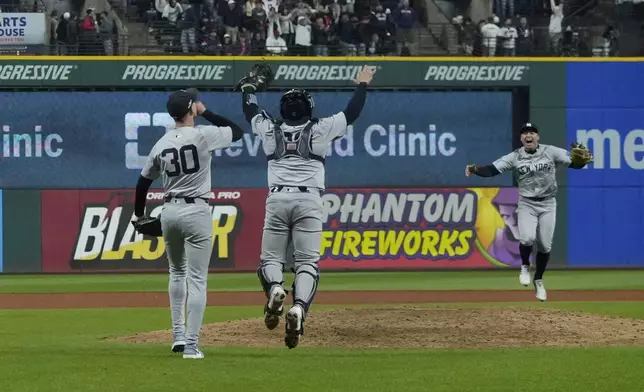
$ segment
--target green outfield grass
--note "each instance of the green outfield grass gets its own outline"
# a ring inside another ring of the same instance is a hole
[[[257,349],[238,347],[203,347],[207,357],[204,361],[189,361],[169,352],[169,344],[160,345],[113,343],[109,338],[154,330],[169,329],[170,316],[167,308],[121,309],[39,310],[0,310],[0,392],[52,392],[231,391],[238,392],[272,390],[317,392],[328,391],[363,391],[514,392],[519,391],[552,392],[643,392],[644,347],[582,348],[567,348],[423,350],[366,350],[297,348]],[[380,273],[323,274],[322,290],[478,289],[518,289],[516,271],[480,271],[474,272]],[[146,275],[0,276],[0,293],[166,291],[166,274]],[[644,289],[644,271],[548,271],[548,289]],[[443,307],[516,306],[545,307],[644,319],[644,302],[563,302],[541,303],[536,301],[523,304],[427,304],[422,306]],[[254,274],[212,274],[209,287],[214,290],[260,290]],[[205,323],[261,316],[262,304],[252,307],[208,307]],[[314,306],[313,311],[321,311],[334,306]]]
[[[118,344],[106,342],[105,338],[138,332],[168,328],[169,314],[168,309],[92,309],[88,310],[28,310],[0,311],[0,334],[3,343],[0,347],[0,390],[13,392],[62,391],[252,391],[264,389],[302,391],[467,391],[491,392],[504,391],[528,391],[641,392],[644,388],[641,370],[644,365],[644,348],[460,350],[395,350],[285,349],[205,348],[206,361],[188,361],[169,353],[169,345]],[[530,303],[525,306],[540,306],[644,318],[644,305],[636,303]],[[257,307],[209,307],[206,314],[206,322],[220,321],[257,316]],[[444,308],[459,305],[439,305]]]
[[[322,273],[321,289],[326,291],[343,290],[488,290],[517,289],[517,271],[511,270],[502,271],[404,272]],[[90,275],[0,275],[0,293],[55,293],[78,292],[162,292],[167,290],[167,274],[140,274],[118,275],[114,274]],[[587,290],[644,289],[644,270],[588,271],[547,271],[545,277],[549,289]],[[209,276],[209,291],[259,291],[259,284],[256,275],[251,273],[244,274],[216,273]]]

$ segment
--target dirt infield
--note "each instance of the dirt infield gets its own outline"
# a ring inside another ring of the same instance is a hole
[[[644,320],[637,320],[542,308],[526,308],[507,306],[496,308],[454,308],[434,309],[395,306],[364,309],[341,309],[312,312],[307,319],[305,332],[300,347],[343,348],[502,348],[528,347],[582,347],[644,344]],[[283,327],[268,332],[261,318],[253,318],[204,325],[200,341],[202,345],[249,347],[283,347]],[[120,342],[166,344],[172,341],[172,330],[146,332],[114,339]]]
[[[496,302],[528,302],[535,301],[534,292],[528,288],[524,290],[445,291],[347,291],[319,292],[314,300],[316,304],[348,305],[353,304],[394,304],[439,303]],[[84,293],[62,294],[0,294],[0,309],[66,309],[97,308],[168,307],[168,293]],[[567,290],[548,290],[549,301],[644,301],[644,290],[585,291]],[[262,292],[210,292],[208,298],[208,306],[238,306],[262,304],[265,299]]]

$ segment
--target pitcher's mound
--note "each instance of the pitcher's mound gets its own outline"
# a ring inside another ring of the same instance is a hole
[[[598,346],[644,344],[644,321],[549,309],[527,308],[452,308],[442,309],[398,307],[394,308],[345,309],[311,312],[305,324],[305,332],[299,347],[378,348],[483,348],[549,346]],[[204,325],[200,345],[260,347],[283,347],[283,321],[276,330],[269,331],[265,328],[262,318],[257,318]],[[172,339],[171,331],[155,331],[116,339],[125,342],[170,344]]]

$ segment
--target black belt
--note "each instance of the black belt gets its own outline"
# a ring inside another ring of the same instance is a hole
[[[164,198],[164,202],[168,203],[169,202],[173,199],[183,199],[186,203],[190,204],[194,204],[195,202],[195,200],[199,199],[204,201],[208,204],[209,200],[204,198],[182,197],[171,196],[167,196],[165,197]]]
[[[270,188],[270,191],[271,193],[276,192],[281,192],[284,188],[288,187],[289,188],[297,188],[300,192],[304,193],[308,193],[310,192],[308,188],[309,187],[301,186],[285,186],[281,185],[279,186],[274,186]]]
[[[545,197],[523,197],[524,199],[528,199],[528,200],[540,202],[543,201],[548,200],[554,197],[555,196],[549,196]]]

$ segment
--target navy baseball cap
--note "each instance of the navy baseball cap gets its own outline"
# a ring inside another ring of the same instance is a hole
[[[521,126],[520,131],[520,133],[531,132],[539,133],[539,131],[536,125],[532,123],[528,122]]]
[[[190,112],[192,104],[197,101],[198,95],[198,90],[194,88],[187,88],[189,89],[175,91],[169,96],[167,104],[167,110],[171,117],[176,120],[180,120],[186,115]]]

